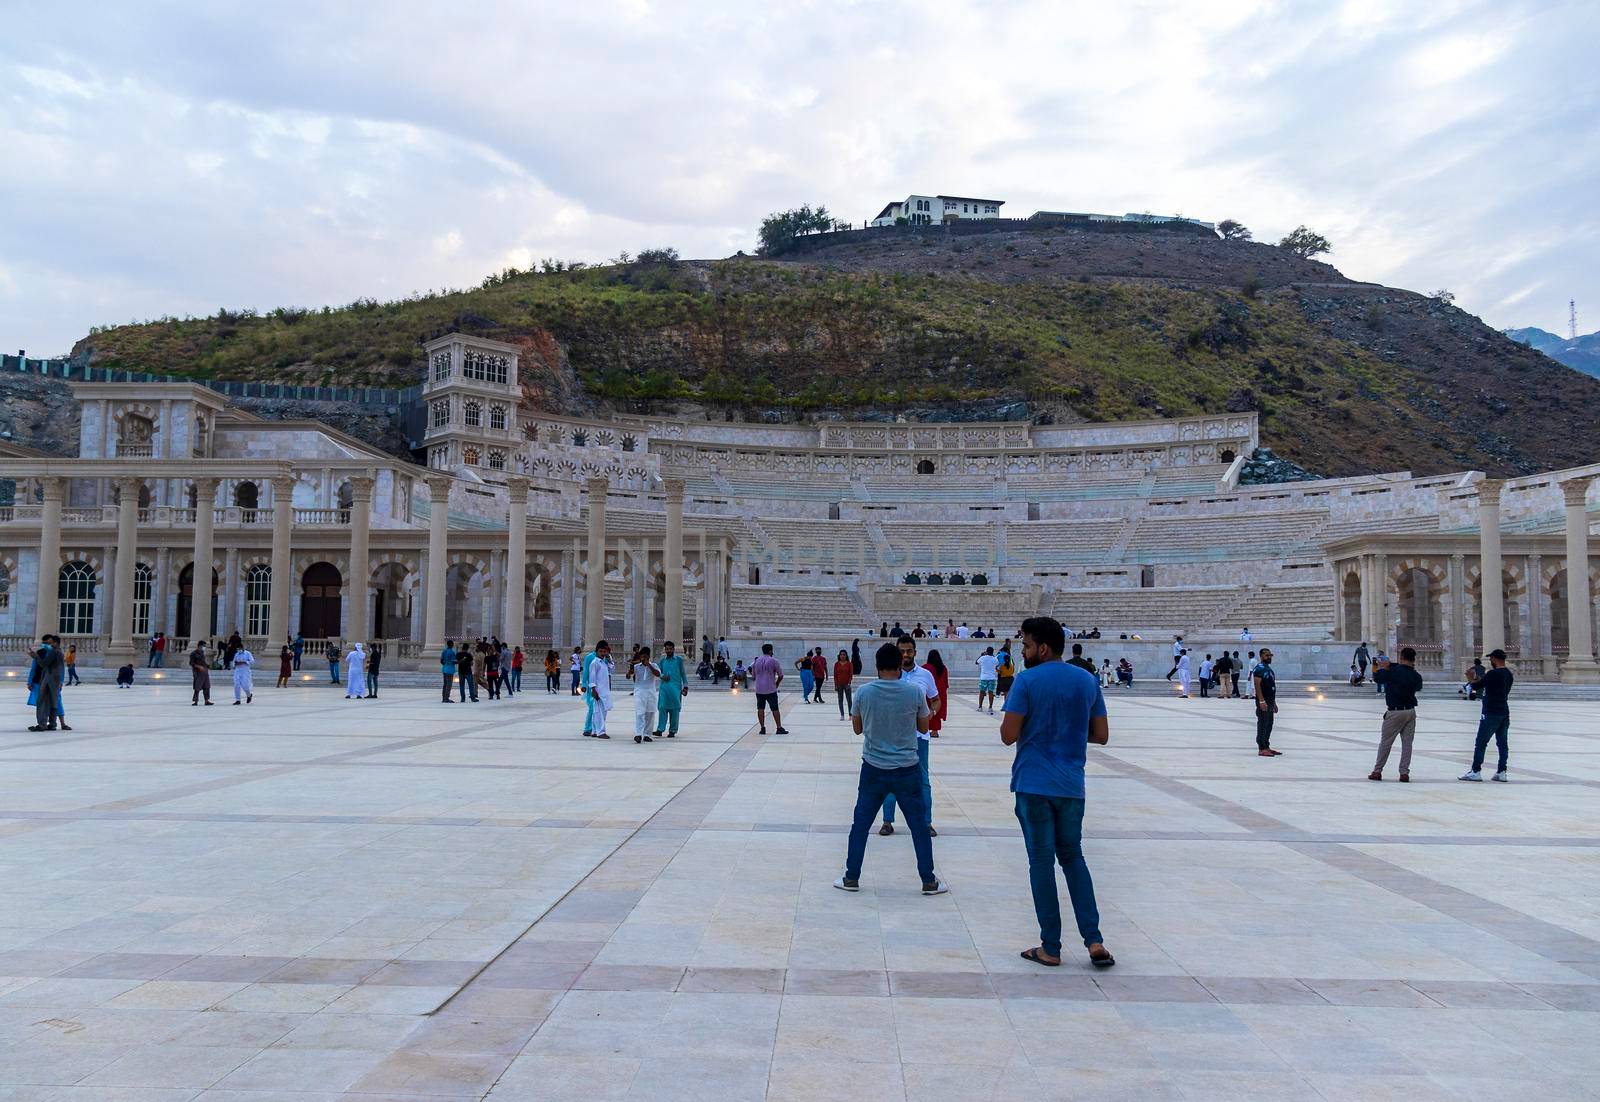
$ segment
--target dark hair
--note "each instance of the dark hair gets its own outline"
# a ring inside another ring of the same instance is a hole
[[[764,643],[761,648],[761,652],[765,655],[769,655],[773,654],[773,644],[769,643]]]
[[[880,671],[900,669],[902,660],[898,645],[885,643],[877,649],[875,660],[876,669]]]
[[[1074,643],[1072,647],[1072,653],[1074,657],[1080,657],[1084,651],[1081,643]]]
[[[1024,620],[1021,626],[1022,634],[1032,639],[1036,645],[1045,646],[1058,658],[1065,648],[1065,632],[1059,621],[1049,616],[1034,616]]]
[[[897,639],[896,644],[899,647],[909,646],[914,653],[917,648],[915,637],[908,635],[903,635]]]
[[[938,649],[931,649],[928,655],[927,665],[932,668],[936,675],[942,674],[946,672],[946,668]]]
[[[675,643],[672,639],[668,639],[663,642],[663,648],[670,647],[675,647]]]
[[[1407,662],[1414,662],[1416,657],[1416,652],[1414,648],[1407,646],[1401,648],[1400,657]]]
[[[603,649],[609,649],[609,643],[604,639],[600,639],[595,646],[595,651],[597,652]]]

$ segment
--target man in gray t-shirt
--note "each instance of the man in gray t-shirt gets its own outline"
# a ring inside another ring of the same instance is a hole
[[[857,690],[852,707],[853,727],[864,739],[857,802],[849,838],[845,873],[833,886],[846,891],[858,891],[866,840],[884,798],[891,793],[904,808],[911,833],[924,895],[942,894],[949,889],[935,875],[917,746],[919,732],[927,731],[930,712],[923,690],[914,682],[900,680],[901,655],[898,647],[887,643],[878,649],[876,660],[877,679]]]

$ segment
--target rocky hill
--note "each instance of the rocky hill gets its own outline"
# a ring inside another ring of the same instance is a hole
[[[543,408],[584,414],[611,409],[704,410],[710,415],[769,419],[796,416],[975,418],[1030,416],[1059,423],[1257,409],[1266,446],[1309,469],[1332,476],[1408,467],[1422,473],[1475,467],[1508,475],[1594,461],[1600,381],[1566,369],[1455,308],[1416,293],[1348,280],[1333,268],[1268,246],[1165,233],[1107,234],[1051,228],[956,237],[935,228],[854,237],[792,258],[619,265],[545,274],[509,273],[473,290],[316,311],[281,309],[259,316],[233,313],[96,330],[73,353],[98,365],[184,375],[349,385],[409,385],[421,379],[420,340],[453,326],[521,345],[528,400]]]

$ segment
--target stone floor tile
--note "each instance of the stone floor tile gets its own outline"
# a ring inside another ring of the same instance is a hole
[[[159,977],[166,980],[184,980],[256,982],[264,979],[292,963],[290,958],[278,957],[223,956],[201,955],[175,967]]]
[[[480,1097],[492,1087],[511,1062],[512,1055],[463,1052],[438,1052],[408,1048],[390,1054],[358,1080],[350,1090],[357,1094],[384,1094],[432,1097]]]
[[[343,1092],[384,1059],[384,1053],[371,1051],[303,1049],[275,1049],[261,1052],[222,1079],[216,1086],[243,1091],[278,1091]]]
[[[791,967],[787,971],[785,982],[785,993],[823,995],[878,995],[887,996],[889,992],[888,976],[885,971],[809,969]]]
[[[1201,977],[1198,982],[1221,1003],[1247,1003],[1265,1005],[1322,1005],[1327,1001],[1304,983],[1294,979],[1231,977]]]
[[[1421,1007],[1441,1005],[1412,986],[1398,980],[1307,979],[1303,982],[1329,1003],[1336,1005],[1364,1006]]]
[[[84,1086],[168,1088],[205,1088],[213,1085],[260,1051],[254,1047],[196,1046],[171,1043],[138,1048],[81,1080]]]
[[[1532,992],[1510,984],[1466,981],[1409,980],[1407,984],[1442,1006],[1464,1009],[1503,1010],[1507,1009],[1530,1010],[1553,1009],[1552,1005]]]
[[[904,1078],[898,1062],[872,1062],[854,1059],[843,1065],[834,1059],[811,1056],[779,1055],[771,1062],[764,1102],[903,1102],[906,1098]]]
[[[1194,978],[1182,976],[1119,976],[1099,975],[1093,980],[1111,1002],[1215,1002],[1213,995]]]
[[[523,1048],[545,1019],[545,1014],[527,1018],[494,1017],[445,1012],[426,1018],[405,1036],[406,1048],[430,1052],[496,1054],[515,1055]]]
[[[590,964],[572,984],[574,988],[584,990],[674,991],[682,979],[686,969],[679,967],[643,965],[614,965]]]

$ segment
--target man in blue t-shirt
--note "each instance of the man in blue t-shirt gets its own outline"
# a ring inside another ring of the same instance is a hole
[[[1024,959],[1053,968],[1061,963],[1061,914],[1053,870],[1058,860],[1065,875],[1079,932],[1095,967],[1109,967],[1116,962],[1102,942],[1092,880],[1081,847],[1085,794],[1084,770],[1088,743],[1106,744],[1109,736],[1106,709],[1096,676],[1060,660],[1066,637],[1061,623],[1049,617],[1031,617],[1022,624],[1024,670],[1018,674],[1003,704],[1002,743],[1016,747],[1011,788],[1028,855],[1030,883],[1040,930],[1041,945],[1021,952]]]

